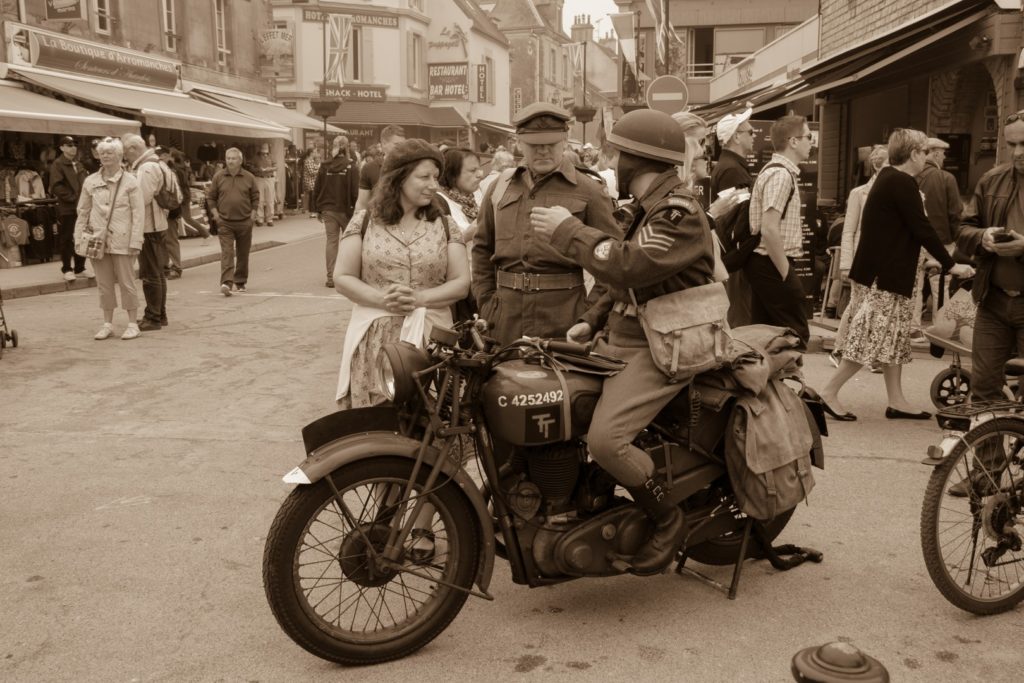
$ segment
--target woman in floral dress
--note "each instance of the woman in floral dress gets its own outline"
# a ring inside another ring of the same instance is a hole
[[[443,164],[439,150],[423,140],[411,139],[397,145],[385,159],[368,210],[357,212],[342,235],[334,276],[335,288],[354,303],[345,339],[336,398],[341,409],[371,406],[386,402],[377,373],[378,358],[384,345],[402,339],[422,346],[433,324],[452,325],[450,305],[466,296],[469,289],[468,257],[461,233],[454,225],[450,230],[437,205],[438,178]]]
[[[304,195],[306,200],[305,205],[307,208],[311,207],[311,196],[322,160],[321,149],[317,146],[308,151],[303,164],[303,181]],[[311,213],[310,217],[315,218],[317,214]]]

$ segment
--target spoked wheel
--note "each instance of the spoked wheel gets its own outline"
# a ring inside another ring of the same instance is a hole
[[[710,565],[730,565],[736,562],[742,541],[743,523],[747,517],[739,508],[732,494],[729,494],[729,509],[737,521],[737,530],[706,541],[687,550],[687,556],[703,564]],[[771,541],[778,537],[791,519],[796,509],[790,509],[763,524],[766,538]],[[747,547],[746,558],[762,556],[763,551],[761,545],[752,534]]]
[[[936,375],[932,382],[930,389],[930,397],[935,408],[940,410],[965,403],[970,399],[971,373],[963,368],[949,367]]]
[[[347,466],[331,474],[345,505],[340,504],[325,480],[295,489],[286,499],[269,531],[264,558],[264,584],[269,604],[282,629],[304,649],[326,660],[352,665],[378,663],[403,657],[421,648],[442,632],[460,611],[468,595],[443,583],[470,588],[477,572],[480,541],[473,510],[457,486],[442,475],[434,489],[426,492],[418,482],[414,494],[425,496],[434,513],[429,521],[419,518],[394,564],[377,559],[385,547],[392,522],[404,523],[405,518],[396,520],[397,502],[412,473],[412,460],[382,457]],[[411,513],[411,502],[403,514]]]
[[[1024,448],[1024,421],[1012,418],[995,418],[969,431],[946,459],[934,470],[926,490],[921,519],[921,541],[925,562],[932,581],[947,600],[959,608],[977,614],[992,614],[1005,611],[1024,599],[1024,515],[1021,508],[1024,501],[1024,470],[1021,459]]]

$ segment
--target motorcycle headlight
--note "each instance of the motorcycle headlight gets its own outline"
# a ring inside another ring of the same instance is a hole
[[[392,402],[398,404],[406,402],[416,394],[416,388],[413,378],[413,374],[423,370],[430,366],[430,358],[426,352],[405,341],[384,345],[378,364],[379,380],[384,392]]]

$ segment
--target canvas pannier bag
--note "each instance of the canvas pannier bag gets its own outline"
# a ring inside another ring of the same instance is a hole
[[[816,445],[804,401],[781,380],[773,379],[759,396],[743,396],[736,401],[725,440],[725,456],[727,469],[740,509],[754,519],[769,520],[796,506],[807,497],[814,486],[811,452]]]
[[[729,302],[724,283],[714,282],[653,298],[641,305],[636,303],[636,296],[631,288],[628,293],[637,309],[638,317],[647,339],[655,365],[669,378],[670,383],[683,381],[697,374],[722,365],[728,339],[728,326],[726,320]]]

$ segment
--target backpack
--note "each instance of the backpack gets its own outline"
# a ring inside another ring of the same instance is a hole
[[[815,484],[812,472],[812,451],[821,448],[820,436],[810,411],[798,394],[780,379],[772,379],[758,396],[741,396],[735,403],[725,437],[725,457],[727,469],[740,510],[756,520],[769,520],[796,506],[807,497]]]
[[[176,184],[176,189],[181,190],[182,200],[177,208],[169,210],[168,215],[168,219],[175,220],[181,218],[184,210],[191,208],[191,194],[186,195],[182,188],[188,187],[187,177],[184,170],[179,168],[176,168],[171,170],[175,178]]]
[[[747,262],[750,256],[761,243],[761,234],[752,235],[751,230],[749,213],[750,199],[748,198],[737,204],[724,216],[716,222],[716,232],[723,247],[722,262],[730,273],[741,269]],[[784,217],[797,188],[794,183],[790,190],[783,213]],[[781,163],[770,163],[763,168],[761,174],[772,167],[785,168]]]
[[[161,186],[154,194],[154,200],[158,206],[169,212],[180,208],[183,198],[181,191],[173,174],[170,175],[170,181],[168,181],[168,175],[171,171],[162,162],[156,159],[148,159],[145,163],[156,163],[160,169],[162,178]]]

